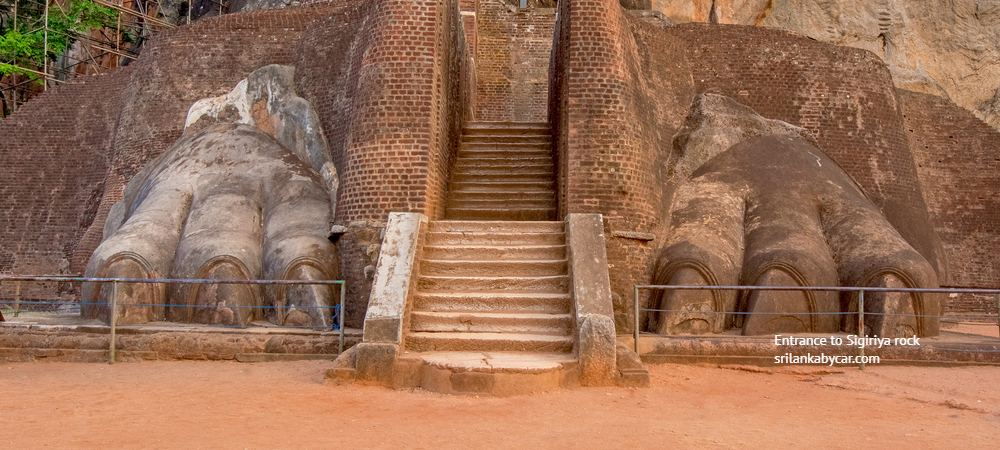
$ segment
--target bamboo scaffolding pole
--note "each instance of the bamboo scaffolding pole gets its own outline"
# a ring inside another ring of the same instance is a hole
[[[49,23],[48,19],[49,15],[49,0],[45,0],[44,21],[44,34],[43,55],[42,55],[45,78],[43,81],[43,91],[47,91],[48,80],[48,37]]]
[[[168,28],[172,28],[176,26],[169,23],[146,15],[139,12],[120,7],[118,5],[101,0],[90,0],[99,5],[114,9],[126,14],[132,15],[142,19],[150,23]]]

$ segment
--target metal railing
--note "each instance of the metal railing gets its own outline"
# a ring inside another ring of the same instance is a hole
[[[21,282],[97,283],[112,283],[111,303],[102,303],[72,302],[71,305],[87,306],[108,305],[113,312],[120,306],[154,306],[189,308],[213,308],[219,305],[133,303],[117,304],[117,292],[119,283],[166,284],[229,284],[252,285],[339,285],[339,305],[309,307],[295,306],[232,305],[227,308],[274,309],[301,309],[320,308],[333,310],[331,317],[337,318],[333,328],[339,331],[339,352],[343,353],[345,346],[344,312],[346,293],[346,284],[344,280],[231,280],[197,279],[147,278],[113,278],[66,276],[44,276],[0,275],[0,283],[15,282],[14,302],[0,301],[0,305],[13,305],[14,317],[18,317],[22,306],[28,305],[39,306],[57,306],[66,305],[66,302],[22,302]],[[109,358],[111,363],[115,363],[117,315],[112,313],[110,317],[110,331]],[[204,327],[219,327],[219,325],[192,324]],[[315,326],[292,327],[303,328],[315,329]]]
[[[640,323],[640,312],[668,312],[735,315],[759,314],[764,315],[858,315],[858,336],[864,337],[864,315],[895,316],[930,318],[948,318],[942,315],[873,313],[865,313],[864,300],[865,292],[937,293],[948,294],[966,294],[997,295],[998,316],[967,317],[963,318],[995,319],[1000,331],[1000,289],[946,288],[925,289],[921,288],[861,287],[814,287],[792,286],[691,286],[669,285],[634,285],[634,320],[633,324],[634,336],[634,349],[638,353],[639,349]],[[801,312],[789,313],[785,312],[757,313],[730,311],[706,311],[670,310],[647,308],[640,308],[640,290],[687,290],[774,291],[821,291],[858,292],[858,311],[824,312]],[[859,367],[863,370],[865,366],[864,359],[864,345],[859,347]],[[663,335],[656,333],[644,332],[641,334],[681,338],[678,336]],[[935,350],[970,351],[962,349],[934,348]],[[700,339],[684,336],[689,339]],[[994,352],[985,349],[984,352]]]

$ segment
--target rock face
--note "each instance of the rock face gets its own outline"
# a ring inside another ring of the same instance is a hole
[[[880,56],[889,66],[897,86],[904,89],[947,97],[963,108],[978,112],[978,117],[1000,129],[1000,102],[995,97],[1000,87],[1000,0],[956,0],[945,2],[917,0],[654,0],[652,7],[678,22],[710,22],[764,26],[792,31],[820,41],[868,50]]]

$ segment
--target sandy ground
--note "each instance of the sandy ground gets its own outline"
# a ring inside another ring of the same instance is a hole
[[[870,366],[864,371],[851,368],[828,374],[826,368],[798,366],[761,373],[755,368],[671,365],[650,366],[653,387],[645,389],[583,388],[508,398],[455,397],[420,391],[392,391],[384,388],[333,384],[322,376],[331,363],[313,361],[253,364],[181,361],[105,364],[43,362],[0,364],[0,448],[124,448],[245,449],[376,448],[446,449],[451,448],[710,448],[993,448],[1000,436],[1000,367],[939,368]]]

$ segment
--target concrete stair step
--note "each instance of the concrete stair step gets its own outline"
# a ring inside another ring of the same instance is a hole
[[[565,234],[561,232],[542,232],[522,233],[502,231],[493,232],[487,231],[463,231],[459,232],[447,231],[442,232],[432,231],[426,234],[426,245],[478,245],[482,246],[491,245],[501,245],[505,246],[518,245],[565,245]]]
[[[568,314],[571,310],[571,299],[569,293],[526,293],[483,291],[453,292],[422,292],[418,291],[414,296],[413,310],[431,311],[470,312],[483,312],[487,311],[562,314]]]
[[[567,293],[569,288],[569,279],[568,275],[529,277],[477,276],[467,277],[445,276],[429,276],[420,274],[417,278],[417,289],[422,292],[439,291],[488,291],[493,290],[514,291],[538,293]]]
[[[530,192],[545,191],[555,195],[554,184],[555,186],[555,180],[521,181],[509,181],[505,180],[497,181],[485,181],[474,180],[459,182],[453,181],[450,186],[453,193],[461,192],[465,193],[482,192],[525,193]]]
[[[557,208],[533,208],[511,209],[481,209],[473,208],[451,209],[446,210],[446,219],[457,220],[498,220],[521,221],[547,221],[556,220],[558,213]]]
[[[456,395],[476,395],[499,396],[522,395],[580,386],[580,371],[578,362],[570,355],[565,353],[473,352],[404,352],[397,361],[396,371],[404,375],[399,377],[403,382],[398,388],[420,388],[428,391]]]
[[[572,336],[565,336],[519,333],[478,333],[456,332],[412,332],[406,335],[406,350],[421,352],[448,351],[481,352],[535,352],[568,353],[573,351],[574,340]]]
[[[568,314],[529,314],[478,312],[448,312],[412,311],[410,318],[410,331],[415,332],[464,332],[487,333],[520,333],[546,335],[566,336],[572,334],[572,316]]]
[[[568,260],[535,261],[499,260],[484,261],[464,260],[421,260],[420,265],[420,273],[429,276],[457,276],[461,277],[480,276],[515,277],[559,276],[567,274]]]
[[[429,232],[482,232],[505,233],[563,233],[565,230],[565,224],[561,221],[513,222],[503,221],[457,221],[439,220],[429,222]]]

